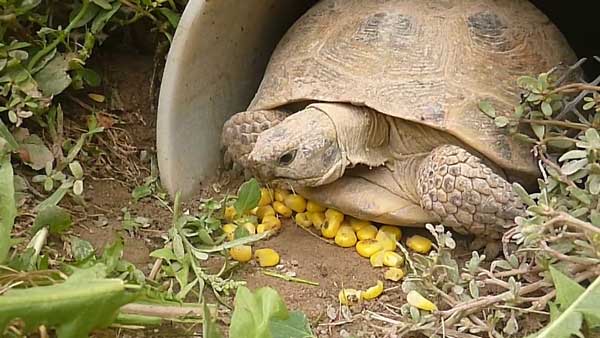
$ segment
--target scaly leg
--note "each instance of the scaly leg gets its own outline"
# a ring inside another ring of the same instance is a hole
[[[459,233],[470,234],[491,239],[498,239],[506,229],[514,224],[514,217],[524,214],[524,206],[513,191],[511,184],[483,163],[480,158],[476,157],[460,147],[451,145],[444,145],[434,149],[423,161],[420,166],[418,175],[417,190],[420,195],[422,207],[438,216],[442,224],[452,228]]]

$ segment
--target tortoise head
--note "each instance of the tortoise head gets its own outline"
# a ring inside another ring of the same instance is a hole
[[[288,117],[284,121],[260,134],[254,147],[249,156],[250,170],[261,180],[278,184],[287,184],[311,187],[327,184],[334,181],[343,175],[345,167],[344,159],[334,123],[328,115],[316,107],[309,106],[303,110]]]

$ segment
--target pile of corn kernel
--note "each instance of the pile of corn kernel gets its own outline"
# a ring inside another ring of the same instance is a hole
[[[402,236],[402,232],[399,227],[387,225],[377,227],[369,221],[360,220],[344,214],[334,209],[322,207],[318,204],[299,195],[286,190],[261,188],[261,196],[257,207],[250,212],[258,218],[258,224],[248,223],[242,224],[250,234],[261,233],[272,230],[279,230],[282,225],[281,218],[291,218],[301,227],[308,229],[312,227],[325,238],[332,239],[336,245],[346,248],[354,247],[359,255],[369,259],[372,267],[387,267],[383,277],[388,280],[399,281],[404,277],[404,257],[396,251],[398,242]],[[339,299],[341,303],[347,304],[355,300],[368,300],[378,297],[383,291],[383,282],[378,281],[376,285],[363,291],[351,289],[344,289],[340,291]],[[279,263],[280,258],[277,252],[272,249],[257,249],[254,254],[260,266],[265,267],[274,266]],[[415,234],[406,240],[407,247],[416,252],[426,254],[432,249],[432,243],[429,239]],[[230,249],[230,256],[234,259],[241,262],[249,262],[252,258],[252,248],[246,244]],[[233,240],[237,225],[232,223],[236,217],[234,207],[227,207],[225,211],[225,218],[229,223],[223,225],[223,230],[227,235],[229,240]]]

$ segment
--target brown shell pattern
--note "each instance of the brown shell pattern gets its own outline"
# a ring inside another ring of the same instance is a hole
[[[519,143],[494,126],[493,120],[478,110],[480,100],[490,100],[499,115],[508,115],[519,100],[516,83],[517,77],[544,72],[561,63],[574,63],[575,56],[562,35],[546,16],[526,0],[322,0],[293,25],[276,48],[259,89],[248,110],[271,109],[292,102],[310,100],[351,103],[368,106],[388,115],[421,123],[452,134],[502,167],[528,174],[538,172],[527,147]]]

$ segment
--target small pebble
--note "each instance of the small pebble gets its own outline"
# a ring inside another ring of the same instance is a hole
[[[327,315],[330,320],[334,321],[337,317],[337,312],[336,308],[331,305],[328,305],[326,312]]]

